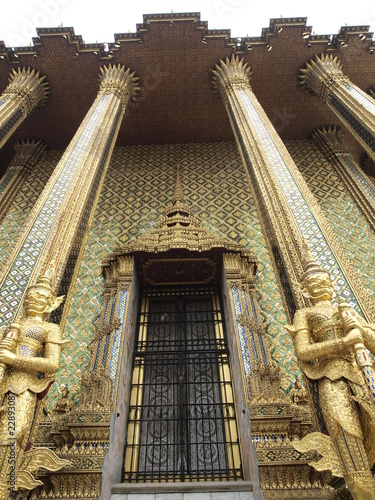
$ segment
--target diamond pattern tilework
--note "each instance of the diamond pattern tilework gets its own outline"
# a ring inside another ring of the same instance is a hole
[[[110,96],[104,94],[100,99],[81,134],[80,139],[74,146],[66,160],[65,164],[39,211],[23,243],[17,256],[12,263],[11,267],[2,284],[0,295],[0,327],[11,321],[22,297],[22,292],[27,286],[28,278],[31,274],[38,259],[48,234],[51,229],[66,194],[71,186],[74,175],[79,167],[93,133],[96,129],[102,113]]]
[[[374,293],[375,290],[375,258],[374,254],[375,242],[375,234],[346,189],[335,169],[323,155],[312,141],[287,141],[286,145],[308,185],[320,204],[343,248],[347,253],[353,266],[359,273],[365,286]]]
[[[375,188],[372,182],[360,168],[356,166],[351,157],[346,157],[345,160],[346,165],[356,180],[356,181],[360,186],[361,191],[363,192],[368,200],[372,200],[372,203],[375,203]]]
[[[58,373],[58,384],[67,383],[73,395],[78,396],[80,373],[86,369],[88,363],[77,365],[75,359],[77,352],[89,352],[87,347],[95,332],[95,325],[103,302],[101,268],[101,261],[118,246],[138,237],[157,225],[158,219],[173,196],[176,172],[177,146],[160,145],[150,146],[115,148],[86,246],[84,250],[65,326],[65,332],[71,339],[63,354],[65,367]],[[271,343],[271,353],[284,368],[294,357],[292,342],[283,340],[286,334],[282,327],[286,320],[270,259],[244,171],[235,143],[206,143],[202,144],[186,144],[179,146],[181,174],[184,195],[189,202],[192,211],[200,220],[202,224],[217,234],[231,238],[247,247],[259,260],[257,279],[258,298]],[[289,390],[295,377],[293,372],[285,370],[283,388]],[[49,396],[51,406],[58,393],[56,383]]]
[[[21,187],[14,201],[0,227],[0,267],[4,262],[7,254],[10,248],[14,243],[33,206],[38,198],[54,169],[61,157],[62,152],[56,151],[47,151],[28,175]]]
[[[13,171],[9,171],[1,178],[0,183],[0,195],[1,195],[9,184],[15,174]]]
[[[282,191],[286,199],[300,231],[309,244],[312,253],[316,258],[317,262],[325,269],[330,272],[335,284],[336,289],[347,296],[347,300],[349,304],[360,312],[360,308],[347,280],[344,274],[337,263],[335,256],[328,244],[320,228],[318,223],[310,209],[271,136],[245,90],[237,90],[237,94],[241,98],[242,103],[248,114],[263,148],[268,160],[272,165],[273,170]]]

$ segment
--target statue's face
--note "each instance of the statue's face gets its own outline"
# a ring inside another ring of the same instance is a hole
[[[27,293],[24,300],[24,306],[26,315],[33,314],[45,314],[54,301],[54,298],[50,291],[42,287],[35,286],[30,288]]]
[[[322,272],[313,274],[305,279],[304,285],[311,298],[316,299],[324,300],[325,299],[332,299],[334,291],[332,281],[330,277],[327,273]]]

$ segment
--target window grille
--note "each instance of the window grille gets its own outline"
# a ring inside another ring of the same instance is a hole
[[[125,481],[140,482],[238,480],[243,479],[233,391],[231,381],[229,360],[219,296],[216,289],[206,287],[191,289],[148,289],[143,294],[138,324],[138,337],[135,347],[125,460]]]

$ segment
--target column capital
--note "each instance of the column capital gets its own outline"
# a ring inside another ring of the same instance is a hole
[[[10,163],[9,168],[11,170],[22,169],[20,168],[26,169],[30,171],[37,163],[40,157],[46,148],[46,144],[40,140],[35,142],[35,140],[27,138],[26,140],[22,140],[15,143],[14,146],[16,153]]]
[[[18,68],[17,72],[14,68],[9,77],[9,84],[3,93],[3,96],[11,99],[15,99],[25,115],[29,114],[36,107],[45,103],[48,97],[49,87],[48,83],[44,81],[45,77],[41,77],[39,72],[34,69],[27,68]]]
[[[337,58],[330,55],[326,55],[322,54],[321,56],[316,56],[315,61],[311,59],[306,65],[306,68],[300,70],[300,82],[302,89],[319,97],[324,101],[326,101],[333,88],[344,82],[349,81],[342,71],[342,64]]]
[[[232,55],[230,60],[227,56],[225,62],[220,59],[220,63],[215,65],[216,69],[212,70],[212,82],[213,88],[217,90],[223,99],[226,101],[229,90],[249,88],[251,90],[250,79],[252,72],[250,67],[241,59]]]
[[[348,157],[349,155],[344,143],[344,136],[343,132],[340,127],[334,126],[330,126],[328,127],[322,127],[315,129],[312,133],[313,140],[325,156],[329,159],[336,157]]]
[[[123,107],[125,109],[130,99],[134,99],[136,93],[139,89],[138,80],[134,75],[136,73],[130,73],[130,67],[126,71],[124,66],[119,64],[117,66],[109,64],[109,68],[105,66],[100,69],[100,85],[99,94],[103,95],[106,94],[114,94],[120,99]]]

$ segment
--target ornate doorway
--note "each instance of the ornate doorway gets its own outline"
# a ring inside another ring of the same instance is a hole
[[[232,386],[226,335],[219,295],[216,287],[190,287],[166,288],[147,288],[143,293],[138,323],[138,335],[134,351],[134,361],[125,458],[125,481],[134,482],[214,480],[232,480],[243,479],[233,390]]]

